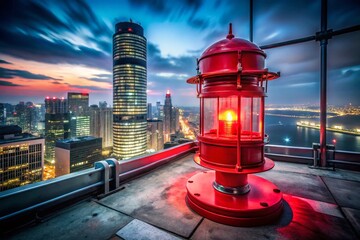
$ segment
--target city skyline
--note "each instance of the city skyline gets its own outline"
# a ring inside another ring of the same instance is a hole
[[[166,1],[149,2],[140,0],[119,2],[113,1],[75,1],[53,2],[45,5],[38,1],[14,1],[2,3],[0,21],[0,32],[3,37],[0,40],[0,102],[9,103],[17,103],[21,101],[32,101],[40,104],[46,96],[66,97],[67,92],[90,92],[90,104],[106,101],[112,106],[112,35],[115,22],[132,20],[140,23],[144,27],[148,42],[148,102],[154,103],[162,99],[167,90],[173,92],[173,106],[198,106],[194,87],[185,84],[186,77],[196,74],[196,59],[213,42],[225,38],[229,21],[233,23],[235,37],[249,39],[249,1],[241,1],[234,3],[211,1],[206,3],[202,1],[178,2],[171,5]],[[319,80],[320,56],[319,41],[265,50],[268,55],[267,65],[282,75],[279,81],[271,83],[267,104],[295,103],[300,104],[317,104],[319,96]],[[260,46],[315,34],[320,28],[320,1],[296,1],[289,3],[285,1],[271,2],[254,0],[254,42]],[[328,64],[329,69],[328,80],[329,104],[349,104],[360,105],[359,93],[360,51],[356,44],[360,38],[359,31],[329,39]],[[357,1],[347,1],[340,5],[337,1],[328,1],[328,26],[335,30],[356,25],[360,22],[357,15],[360,5]],[[209,16],[210,11],[218,14]],[[343,55],[347,57],[332,57]]]

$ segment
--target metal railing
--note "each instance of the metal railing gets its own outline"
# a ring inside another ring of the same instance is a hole
[[[69,202],[73,203],[82,198],[107,195],[118,190],[120,184],[173,160],[178,159],[191,152],[195,152],[197,148],[196,142],[190,142],[152,154],[118,162],[114,159],[107,159],[103,161],[97,162],[93,168],[70,174],[53,179],[24,186],[0,192],[0,233],[4,227],[18,225],[23,219],[36,219],[39,212],[45,212],[49,209],[51,210],[62,204]],[[300,163],[313,164],[315,157],[318,163],[316,155],[317,148],[312,148],[272,145],[265,145],[265,155],[273,160]],[[338,151],[333,150],[334,158],[328,161],[332,164],[346,164],[350,163],[359,164],[360,153],[356,152]]]
[[[124,182],[134,177],[149,171],[170,161],[181,157],[191,152],[194,152],[197,147],[196,142],[190,142],[149,155],[146,155],[118,162],[114,158],[96,162],[93,168],[69,174],[42,182],[39,182],[0,192],[0,231],[8,225],[19,224],[25,215],[30,215],[30,218],[36,219],[39,211],[44,211],[53,207],[78,198],[86,196],[97,196],[106,195],[118,189],[120,182]]]
[[[265,155],[270,158],[277,161],[282,161],[298,163],[302,163],[318,167],[320,162],[320,146],[318,143],[314,143],[312,147],[313,148],[305,147],[286,146],[280,145],[265,145]],[[339,167],[348,166],[360,166],[360,152],[356,152],[336,150],[334,145],[328,144],[326,148],[327,160],[327,164],[331,167],[335,168],[335,165]]]

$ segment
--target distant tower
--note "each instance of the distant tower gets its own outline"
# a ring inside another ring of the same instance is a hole
[[[171,95],[169,90],[168,89],[165,97],[164,108],[164,117],[163,121],[164,125],[164,138],[165,142],[169,141],[170,139],[170,134],[173,133],[171,128],[172,112],[172,108]]]
[[[156,105],[157,117],[158,119],[163,120],[164,115],[163,106],[159,100],[157,103],[156,101]]]
[[[115,33],[113,36],[113,151],[114,155],[122,159],[127,159],[145,153],[147,146],[147,98],[146,94],[147,80],[146,57],[146,39],[143,34],[143,28],[138,24],[131,22],[121,22],[116,24]]]
[[[6,110],[4,104],[0,103],[0,125],[5,125],[6,119]]]
[[[148,124],[147,134],[148,142],[148,151],[152,152],[153,151],[158,151],[163,149],[164,148],[163,129],[163,124],[162,120],[154,119],[149,119],[147,120]]]
[[[147,119],[152,119],[153,114],[152,113],[152,105],[153,104],[149,103],[147,105]]]

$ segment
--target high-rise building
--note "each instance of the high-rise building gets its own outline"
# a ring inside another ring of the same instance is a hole
[[[86,136],[90,135],[90,116],[88,112],[86,115],[79,115],[77,116],[71,115],[70,120],[70,127],[71,137],[75,137]]]
[[[164,116],[164,106],[160,104],[162,103],[159,101],[157,102],[156,103],[156,115],[158,119],[163,120]]]
[[[31,102],[26,102],[25,107],[24,116],[25,118],[23,132],[33,133],[37,132],[37,124],[39,120],[39,114],[38,110],[35,105]]]
[[[100,109],[105,108],[107,108],[107,104],[108,105],[106,101],[99,101],[99,107]]]
[[[13,120],[8,123],[13,124],[20,126],[25,133],[29,133],[33,134],[38,132],[37,129],[37,125],[40,119],[40,114],[39,110],[36,106],[36,105],[31,102],[19,102],[19,103],[15,105],[15,110],[13,114]]]
[[[165,100],[163,109],[164,113],[163,121],[164,127],[164,141],[166,142],[171,141],[171,134],[175,134],[179,129],[179,109],[175,107],[172,106],[171,95],[169,90],[168,89],[165,98]]]
[[[171,95],[169,90],[167,90],[165,98],[164,107],[164,116],[163,120],[164,128],[163,127],[164,134],[164,138],[165,142],[170,141],[170,136],[173,132],[174,133],[171,128],[172,124],[171,125],[172,115],[172,108]]]
[[[2,191],[42,180],[44,161],[44,139],[40,137],[36,137],[27,133],[22,133],[22,129],[18,126],[14,125],[9,125],[5,126],[0,126],[0,191]]]
[[[86,114],[88,110],[89,106],[89,93],[82,93],[68,92],[68,108],[71,115],[76,115],[74,116],[82,115]]]
[[[153,114],[152,113],[152,105],[153,104],[149,103],[147,105],[147,119],[152,119]]]
[[[51,114],[64,113],[68,113],[68,108],[67,101],[64,97],[60,98],[52,97],[54,98],[46,97],[45,102],[45,114]]]
[[[179,120],[180,116],[179,108],[175,107],[172,107],[171,124],[171,132],[174,133],[175,133],[180,130]]]
[[[59,139],[66,139],[70,137],[70,129],[69,116],[66,99],[62,98],[60,99],[55,97],[51,98],[47,97],[45,100],[45,144],[46,142],[45,149],[45,160],[51,163],[55,163],[55,154],[54,149],[55,145],[55,141]]]
[[[147,80],[146,57],[146,39],[143,33],[143,28],[138,24],[131,22],[121,22],[116,24],[115,29],[116,33],[113,36],[113,144],[113,154],[120,159],[127,159],[145,153],[147,146],[147,123],[146,119],[147,115],[147,98],[146,94]]]
[[[102,138],[102,147],[104,148],[108,148],[113,146],[113,109],[104,107],[105,108],[100,108],[96,105],[92,105],[91,107],[90,105],[90,135],[96,137]]]
[[[75,137],[86,136],[90,135],[90,127],[89,104],[89,95],[88,93],[84,93],[68,92],[68,109],[70,116],[70,129],[71,137]]]
[[[163,128],[163,124],[162,120],[148,119],[147,121],[148,125],[147,130],[148,148],[147,146],[149,152],[153,152],[161,150],[164,148]]]
[[[94,163],[102,159],[101,151],[102,153],[102,142],[101,138],[97,138],[90,136],[84,136],[84,137],[65,139],[56,141],[55,150],[55,159],[56,157],[55,166],[55,175],[56,177],[82,170],[93,167]]]
[[[6,111],[5,107],[3,103],[0,103],[0,125],[5,125],[6,121]]]
[[[19,102],[19,103],[15,105],[15,110],[13,114],[14,120],[13,124],[17,125],[23,129],[25,129],[25,124],[26,126],[25,119],[25,103],[23,102]]]

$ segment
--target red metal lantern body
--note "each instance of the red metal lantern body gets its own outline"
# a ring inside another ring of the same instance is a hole
[[[194,210],[200,214],[214,221],[237,226],[249,226],[267,223],[278,217],[282,209],[282,195],[279,189],[269,181],[256,176],[247,176],[251,173],[267,171],[274,167],[274,162],[264,156],[264,145],[268,139],[264,133],[264,98],[266,94],[267,81],[275,79],[279,76],[264,69],[266,54],[254,44],[246,40],[235,38],[232,34],[230,24],[230,31],[228,37],[212,45],[204,52],[198,62],[198,75],[187,80],[187,82],[196,84],[198,96],[200,100],[200,121],[199,150],[194,157],[194,161],[204,167],[215,170],[198,174],[189,179],[187,186],[187,203]]]

